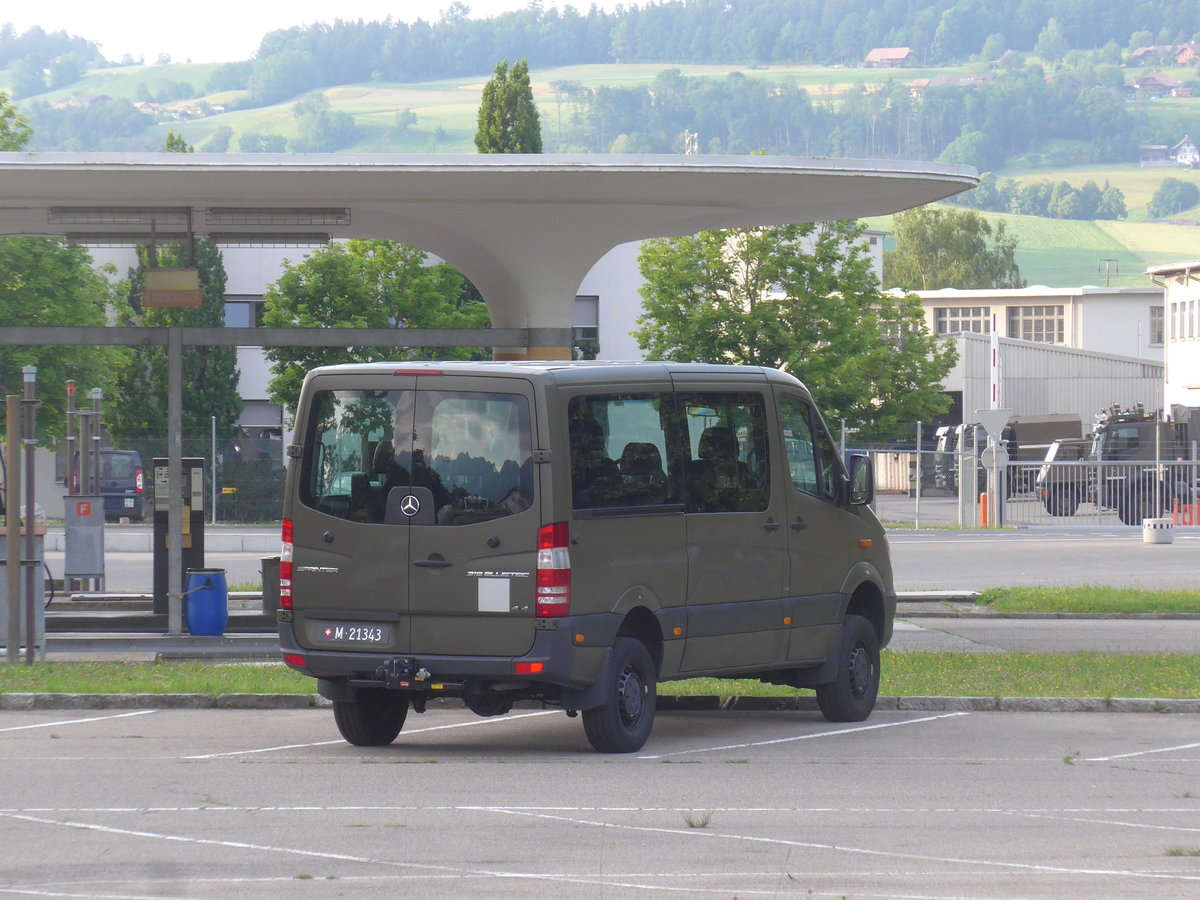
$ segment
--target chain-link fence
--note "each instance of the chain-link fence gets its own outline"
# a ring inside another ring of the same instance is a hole
[[[875,466],[878,515],[887,524],[921,527],[1056,526],[1103,526],[1140,525],[1146,518],[1170,518],[1175,525],[1200,525],[1200,462],[1178,461],[1095,462],[1071,461],[1049,463],[1011,462],[991,470],[975,462],[974,477],[961,486],[947,454],[913,450],[867,450]]]
[[[277,525],[282,515],[285,467],[283,441],[279,438],[255,438],[242,436],[227,438],[182,438],[181,456],[203,459],[205,519],[208,523]],[[120,449],[136,450],[140,455],[144,473],[147,519],[154,507],[154,459],[167,459],[168,447],[166,438],[160,435],[121,440]]]

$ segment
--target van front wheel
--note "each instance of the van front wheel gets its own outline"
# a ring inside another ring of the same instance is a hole
[[[381,689],[363,689],[356,692],[355,699],[350,701],[337,701],[333,703],[335,721],[339,731],[346,741],[355,746],[384,746],[392,743],[402,729],[408,711],[408,699],[401,693]]]
[[[837,662],[837,676],[833,682],[815,687],[818,706],[827,720],[837,722],[863,721],[871,714],[877,697],[880,679],[880,653],[878,637],[869,621],[861,616],[846,615],[842,624]]]
[[[626,753],[638,751],[647,740],[653,724],[657,699],[655,666],[648,650],[641,641],[630,637],[618,637],[614,645],[610,667],[603,677],[608,680],[609,696],[603,705],[582,712],[584,729],[589,741],[595,750],[606,753]]]

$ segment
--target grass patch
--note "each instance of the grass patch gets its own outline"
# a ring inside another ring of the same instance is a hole
[[[1200,669],[1194,656],[1179,654],[1102,654],[1098,653],[1054,654],[1014,653],[978,654],[883,651],[881,696],[973,696],[1103,698],[1200,698]],[[745,680],[699,678],[659,685],[660,693],[670,696],[791,696],[810,692]]]
[[[1181,654],[1044,654],[1022,653],[973,654],[884,651],[881,694],[887,696],[942,696],[1200,698],[1200,669],[1194,656]],[[67,662],[31,666],[0,664],[0,693],[193,693],[211,695],[231,693],[313,694],[316,682],[279,664],[262,665],[193,663]],[[699,678],[661,684],[660,693],[669,696],[790,696],[808,692],[747,680]]]
[[[1168,614],[1189,613],[1200,613],[1200,591],[1186,590],[1164,591],[1151,591],[1111,587],[1015,587],[991,589],[983,592],[978,602],[1000,613],[1164,613]]]
[[[211,695],[233,693],[311,694],[315,692],[316,680],[299,674],[280,663],[261,665],[233,664],[208,664],[197,662],[152,663],[88,661],[84,662],[58,662],[31,666],[19,665],[0,665],[0,693],[191,693]]]

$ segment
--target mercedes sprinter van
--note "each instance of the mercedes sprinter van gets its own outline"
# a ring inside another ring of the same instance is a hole
[[[658,681],[717,675],[815,689],[820,710],[832,721],[859,721],[872,713],[879,684],[880,649],[891,639],[896,599],[884,531],[872,511],[873,481],[869,458],[855,455],[847,469],[807,389],[793,376],[772,369],[699,364],[532,362],[355,364],[317,368],[303,382],[289,454],[280,573],[280,641],[285,663],[316,679],[344,739],[355,745],[386,745],[398,737],[409,709],[422,713],[433,698],[454,697],[483,717],[504,714],[518,701],[533,700],[582,716],[586,737],[598,752],[636,752],[651,734]]]

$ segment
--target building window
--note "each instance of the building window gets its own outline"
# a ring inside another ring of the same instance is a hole
[[[224,306],[224,323],[226,327],[262,327],[263,304],[261,298],[227,297]]]
[[[1008,312],[1008,337],[1024,340],[1045,343],[1064,343],[1064,306],[1031,306],[1009,307]]]
[[[934,309],[935,333],[946,334],[963,332],[984,333],[990,333],[991,315],[989,307],[943,307]]]
[[[598,316],[599,297],[594,295],[577,295],[574,302],[573,323],[575,358],[595,359],[599,349],[599,339]]]
[[[1149,344],[1153,346],[1161,346],[1164,342],[1164,306],[1151,306],[1149,311],[1150,315],[1149,319],[1150,329]]]

